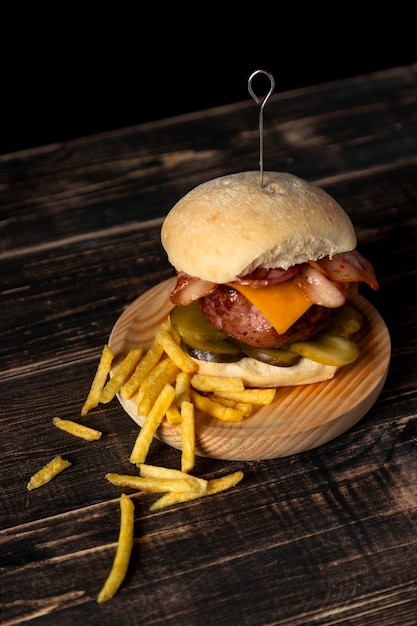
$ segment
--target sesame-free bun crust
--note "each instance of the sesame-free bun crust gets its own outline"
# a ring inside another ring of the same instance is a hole
[[[352,223],[343,208],[328,194],[320,188],[288,173],[276,172],[264,172],[261,187],[259,170],[228,175],[207,181],[192,189],[171,210],[164,221],[161,231],[161,239],[169,260],[176,269],[192,276],[218,283],[227,283],[254,270],[257,266],[288,268],[296,264],[352,250],[356,247],[356,236]]]

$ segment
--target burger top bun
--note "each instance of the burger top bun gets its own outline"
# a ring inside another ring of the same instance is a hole
[[[262,187],[259,170],[227,175],[204,182],[189,192],[171,209],[162,226],[161,239],[169,260],[176,269],[192,276],[218,283],[226,283],[251,272],[258,266],[288,268],[296,264],[352,250],[356,247],[356,236],[352,223],[343,208],[324,190],[288,173],[276,172],[264,172]]]

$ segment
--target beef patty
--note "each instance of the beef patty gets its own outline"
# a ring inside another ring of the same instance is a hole
[[[285,333],[279,334],[257,308],[242,294],[230,286],[220,284],[213,292],[199,300],[200,308],[212,324],[238,341],[257,347],[272,348],[281,347],[313,336],[330,324],[333,318],[339,312],[339,308],[331,309],[313,304]]]

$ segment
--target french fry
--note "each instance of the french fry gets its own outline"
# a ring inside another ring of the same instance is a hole
[[[204,492],[206,489],[208,481],[183,472],[181,470],[169,468],[142,463],[138,463],[137,466],[140,472],[141,476],[153,478],[176,479],[183,479],[188,481],[192,484],[195,491]]]
[[[167,383],[172,384],[175,380],[176,375],[178,372],[178,367],[170,358],[166,358],[161,361],[151,370],[146,378],[143,382],[139,390],[137,398],[137,409],[138,415],[148,415],[151,408],[161,391]]]
[[[102,432],[98,430],[91,428],[73,421],[69,420],[62,419],[58,417],[53,417],[53,425],[62,430],[77,437],[90,441],[98,440],[102,436]]]
[[[193,469],[195,464],[195,431],[194,406],[191,402],[183,401],[181,405],[181,440],[182,444],[181,461],[181,471],[187,473]]]
[[[238,402],[229,398],[225,396],[224,397],[214,394],[209,398],[214,402],[216,402],[225,406],[232,407],[238,410],[242,411],[245,417],[248,417],[253,411],[253,405],[248,403]]]
[[[110,371],[112,362],[114,357],[114,353],[110,347],[106,344],[103,348],[100,360],[86,400],[81,410],[81,416],[85,416],[91,410],[97,407],[100,401],[100,397]]]
[[[119,391],[122,386],[130,376],[144,352],[142,347],[130,349],[110,380],[106,384],[102,391],[100,398],[100,403],[107,403],[111,401]]]
[[[250,403],[258,405],[267,405],[271,403],[274,399],[276,392],[276,388],[247,388],[243,391],[239,392],[229,392],[226,394],[222,392],[217,392],[217,395],[222,396],[224,395],[228,398],[233,400],[237,402]]]
[[[212,479],[208,481],[208,483],[205,495],[213,495],[226,490],[236,485],[243,479],[244,475],[242,471],[237,471],[235,472],[216,479]]]
[[[174,401],[168,409],[165,416],[169,424],[172,425],[181,423],[182,417],[181,419],[181,414],[176,404],[175,399]]]
[[[115,557],[109,574],[97,598],[97,603],[102,603],[112,599],[117,592],[126,575],[130,559],[133,546],[134,526],[134,504],[128,496],[122,493],[120,499],[120,506],[121,512],[119,536]]]
[[[156,365],[160,359],[164,351],[163,347],[161,345],[154,343],[139,362],[130,378],[123,384],[120,390],[121,397],[125,399],[131,398],[141,385],[149,373]]]
[[[244,415],[242,411],[232,407],[228,407],[213,401],[208,397],[200,395],[197,391],[191,390],[190,394],[192,402],[196,408],[219,420],[224,421],[239,422],[243,420]]]
[[[195,491],[196,489],[195,485],[190,481],[183,478],[169,478],[145,477],[111,473],[107,473],[105,477],[113,485],[125,488],[127,487],[143,491],[159,493],[172,492],[180,492]]]
[[[192,373],[196,372],[198,368],[197,364],[184,352],[181,349],[174,339],[170,334],[166,328],[162,328],[155,334],[155,342],[161,345],[168,356],[175,362],[179,369],[185,372]]]
[[[215,392],[220,391],[225,393],[234,392],[239,392],[244,390],[244,386],[242,378],[236,377],[228,377],[209,375],[194,374],[191,379],[191,384],[193,388],[199,391],[210,392]]]
[[[38,488],[44,485],[50,481],[61,472],[72,464],[70,461],[62,459],[60,455],[57,455],[33,475],[31,477],[27,485],[27,489],[30,491],[34,489]]]
[[[175,386],[176,392],[176,398],[177,406],[180,407],[183,401],[190,402],[190,388],[191,374],[183,371],[181,371],[177,374]]]
[[[162,329],[168,333],[179,346],[181,339],[181,338],[180,334],[172,327],[170,323],[166,323],[162,325]]]
[[[130,458],[130,463],[143,463],[149,450],[150,445],[155,434],[167,410],[175,397],[175,388],[171,385],[168,382],[161,391],[145,420],[134,445]]]
[[[190,501],[198,498],[216,494],[232,487],[239,483],[242,479],[244,475],[240,470],[217,479],[212,479],[207,482],[207,486],[204,492],[199,494],[192,492],[175,493],[173,492],[165,494],[159,498],[150,506],[150,510],[153,511],[159,510],[175,504]]]

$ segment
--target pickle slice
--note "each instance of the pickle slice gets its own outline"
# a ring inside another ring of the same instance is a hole
[[[289,367],[297,363],[301,358],[299,354],[287,348],[259,348],[238,342],[234,342],[242,351],[247,356],[255,359],[267,364],[282,367]]]
[[[190,344],[183,339],[181,342],[181,348],[189,355],[200,360],[220,363],[233,362],[238,361],[245,356],[239,348],[231,343],[227,340],[220,340],[214,341],[200,340],[192,338]]]
[[[206,317],[201,311],[197,300],[187,305],[174,307],[170,314],[170,322],[172,326],[184,340],[187,344],[194,345],[189,342],[196,341],[215,341],[227,339],[228,335],[210,323]]]
[[[363,324],[363,315],[353,307],[348,304],[346,304],[326,331],[326,334],[338,335],[347,338],[359,330]]]
[[[357,344],[345,337],[328,334],[314,336],[315,339],[296,342],[290,345],[291,349],[302,356],[326,365],[336,366],[340,367],[353,362],[359,357],[360,350]]]
[[[174,307],[170,314],[170,322],[174,330],[181,336],[183,350],[195,358],[201,360],[215,362],[235,362],[246,356],[250,357],[268,364],[280,367],[289,367],[297,363],[302,356],[324,364],[341,367],[356,360],[360,352],[359,347],[348,338],[360,329],[363,322],[362,315],[352,306],[346,305],[326,332],[320,333],[311,339],[297,342],[282,348],[269,349],[253,347],[230,339],[227,334],[212,325],[201,311],[197,301],[187,305]]]

